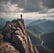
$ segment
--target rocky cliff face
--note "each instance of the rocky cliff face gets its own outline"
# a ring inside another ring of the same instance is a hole
[[[23,19],[16,19],[18,20],[14,20],[10,22],[7,22],[3,29],[0,31],[0,53],[38,53],[37,48],[35,48],[33,47],[30,39],[26,32]]]

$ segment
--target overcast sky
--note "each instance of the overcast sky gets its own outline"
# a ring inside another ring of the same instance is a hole
[[[14,18],[15,17],[19,17],[20,13],[23,13],[23,17],[26,18],[30,18],[28,17],[32,18],[36,18],[46,16],[53,16],[54,18],[54,0],[0,0],[0,17],[13,17]]]

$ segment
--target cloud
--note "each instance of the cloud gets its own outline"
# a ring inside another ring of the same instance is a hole
[[[19,5],[15,4],[11,4],[9,1],[7,4],[3,3],[4,4],[0,4],[0,12],[9,12],[7,13],[12,12],[19,12],[19,8],[17,6]]]
[[[37,11],[42,11],[42,10],[44,11],[45,9],[47,9],[47,7],[43,5],[43,1],[42,0],[0,0],[0,12],[4,12],[5,11],[5,12],[8,11],[9,8],[11,8],[13,10],[14,8],[12,8],[14,4],[15,5],[16,4],[17,6],[15,6],[15,8],[18,8],[16,9],[17,13],[20,9],[23,9],[22,12],[37,12]],[[10,9],[9,11],[11,11]],[[18,9],[18,10],[17,9]]]
[[[0,0],[0,17],[7,17],[5,16],[10,17],[18,17],[18,13],[20,12],[24,12],[26,16],[32,17],[31,16],[32,14],[35,16],[33,17],[38,17],[39,16],[39,17],[43,15],[44,15],[44,16],[48,14],[46,13],[50,14],[48,13],[54,13],[54,0]],[[27,12],[28,15],[26,15]],[[37,13],[38,11],[38,14],[36,14]],[[34,13],[35,12],[35,14],[33,14]],[[37,16],[35,15],[39,15]],[[30,14],[29,15],[29,13],[30,13]]]
[[[54,13],[54,8],[50,9],[49,8],[48,13]]]
[[[43,4],[49,8],[54,8],[54,0],[43,0]]]
[[[28,13],[23,13],[23,18],[31,19],[35,18],[33,19],[36,19],[43,16],[47,16],[47,14],[40,14],[35,12],[31,13],[32,12]],[[0,17],[2,18],[6,18],[4,17],[9,18],[20,18],[20,13],[0,13]]]

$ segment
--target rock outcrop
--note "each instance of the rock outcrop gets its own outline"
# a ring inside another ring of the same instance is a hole
[[[37,48],[34,48],[31,42],[30,38],[27,34],[25,28],[23,19],[16,19],[18,20],[14,20],[10,22],[7,22],[3,29],[0,31],[0,53],[38,53],[38,52]]]

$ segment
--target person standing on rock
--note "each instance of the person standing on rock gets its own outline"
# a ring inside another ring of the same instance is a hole
[[[20,16],[22,20],[23,15],[21,14]]]

